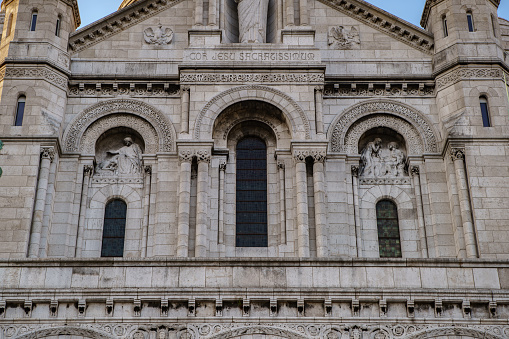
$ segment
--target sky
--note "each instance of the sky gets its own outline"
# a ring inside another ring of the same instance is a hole
[[[367,0],[368,2],[413,24],[420,26],[420,20],[425,1],[426,0]],[[122,0],[78,0],[78,1],[82,23],[81,28],[108,15],[117,10]],[[509,0],[502,0],[498,12],[499,16],[509,20]]]

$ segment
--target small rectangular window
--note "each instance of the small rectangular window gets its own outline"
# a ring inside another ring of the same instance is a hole
[[[60,32],[61,20],[62,19],[58,18],[56,24],[55,36],[56,35],[58,37],[60,36]]]
[[[448,35],[447,19],[444,16],[443,21],[443,25],[444,37],[447,37]]]
[[[23,96],[21,96],[18,100],[16,110],[15,122],[15,126],[22,126],[24,113],[25,108],[26,98]]]
[[[469,32],[474,32],[474,27],[472,14],[471,13],[467,13],[467,17],[468,27]]]
[[[36,30],[37,18],[37,12],[33,12],[35,13],[32,13],[32,18],[31,22],[30,31],[34,31]]]
[[[482,97],[480,99],[480,104],[482,117],[483,123],[483,127],[491,127],[490,119],[489,114],[488,104],[486,98]]]

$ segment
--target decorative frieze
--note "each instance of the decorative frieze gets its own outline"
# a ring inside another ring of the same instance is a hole
[[[326,157],[326,152],[321,150],[296,150],[298,151],[294,151],[294,158],[296,162],[305,162],[308,157],[311,157],[313,160],[313,162],[324,162]]]
[[[193,73],[191,74],[181,74],[180,79],[180,83],[194,83],[198,84],[209,83],[247,83],[251,82],[256,83],[297,83],[301,84],[314,83],[323,83],[324,79],[324,73],[244,73],[201,73],[199,74]]]
[[[503,75],[502,70],[498,68],[458,68],[444,75],[437,78],[436,83],[437,89],[441,89],[462,80],[477,79],[502,79]]]
[[[56,86],[66,90],[68,86],[68,79],[64,76],[49,68],[43,67],[11,67],[3,68],[0,72],[0,81],[6,78],[23,79],[40,79],[45,80]]]
[[[166,84],[154,84],[146,83],[138,84],[130,83],[132,84],[125,83],[119,84],[115,83],[111,84],[103,84],[80,84],[70,85],[68,93],[69,97],[115,97],[119,96],[140,97],[173,97],[178,98],[180,95],[180,91],[179,86]]]
[[[434,97],[434,86],[427,84],[409,84],[405,83],[401,84],[393,83],[395,84],[357,84],[354,83],[350,84],[325,85],[324,96],[325,98],[348,97],[423,97]]]

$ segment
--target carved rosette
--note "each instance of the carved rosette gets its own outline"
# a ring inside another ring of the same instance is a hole
[[[351,172],[354,177],[358,177],[359,175],[359,166],[355,165],[351,166]]]
[[[49,159],[51,163],[52,162],[53,162],[55,155],[55,151],[53,147],[42,147],[41,150],[41,158],[44,159]]]
[[[450,153],[452,161],[461,160],[465,159],[464,158],[464,151],[461,149],[456,148],[452,148],[450,151]]]

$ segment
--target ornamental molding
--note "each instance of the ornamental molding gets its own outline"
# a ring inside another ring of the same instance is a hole
[[[392,115],[403,120],[414,128],[419,133],[422,144],[423,152],[428,153],[436,153],[438,148],[437,143],[437,139],[431,124],[424,118],[424,115],[412,107],[402,103],[390,100],[371,100],[373,101],[362,102],[351,107],[335,119],[329,130],[329,136],[331,147],[331,151],[336,152],[346,152],[351,150],[345,142],[347,132],[351,129],[352,125],[359,121],[362,118],[374,114],[379,114]],[[408,136],[402,135],[406,138]]]
[[[322,84],[325,78],[323,73],[316,74],[310,73],[270,73],[266,74],[262,73],[202,73],[198,74],[192,73],[194,74],[180,74],[180,83],[192,83],[196,84],[209,83],[244,83],[248,82],[259,83],[296,83],[303,84],[310,83],[317,83]]]
[[[187,162],[191,163],[193,159],[196,158],[197,162],[203,162],[210,163],[211,158],[211,154],[210,150],[204,149],[181,149],[178,154],[180,163]]]
[[[502,70],[498,68],[457,68],[442,76],[437,78],[436,83],[437,89],[441,89],[462,80],[481,79],[502,79],[503,75]]]
[[[345,97],[424,97],[434,97],[435,93],[434,86],[427,85],[401,84],[390,84],[386,85],[378,84],[373,85],[365,84],[348,84],[348,86],[341,86],[336,88],[330,85],[325,86],[324,97],[328,98]]]
[[[362,185],[409,185],[411,184],[410,179],[409,177],[403,177],[401,178],[363,178],[359,179],[359,184]]]
[[[464,151],[463,149],[455,148],[451,148],[450,153],[451,158],[454,163],[455,160],[459,160],[463,161],[465,157]]]
[[[41,158],[44,159],[49,159],[51,163],[53,161],[56,153],[54,147],[41,147]]]
[[[359,21],[400,41],[429,55],[433,55],[434,40],[433,36],[426,31],[418,27],[403,21],[399,18],[391,14],[385,12],[381,12],[378,8],[367,3],[354,0],[318,0],[321,2]]]
[[[6,78],[37,79],[41,79],[47,81],[52,84],[56,86],[66,90],[68,86],[68,77],[63,76],[59,73],[54,71],[49,68],[43,67],[9,67],[5,68],[0,71],[0,81]]]
[[[99,84],[101,85],[93,84],[70,85],[69,90],[68,97],[89,97],[93,98],[102,97],[108,97],[112,98],[120,96],[139,97],[172,97],[179,98],[181,92],[178,86],[174,85],[153,85],[144,83],[146,84]]]
[[[266,102],[273,105],[281,110],[287,121],[291,124],[292,137],[296,138],[299,133],[306,139],[310,139],[310,124],[303,109],[298,104],[296,101],[286,94],[274,88],[260,85],[246,85],[232,88],[217,95],[208,102],[201,111],[198,116],[195,125],[194,135],[195,139],[199,139],[203,137],[212,136],[212,131],[214,122],[219,115],[228,107],[235,103],[250,100],[256,100]]]
[[[453,325],[449,323],[431,324],[420,324],[416,322],[409,324],[372,324],[364,322],[358,324],[354,322],[329,324],[319,323],[281,323],[273,322],[265,324],[251,324],[245,321],[241,322],[203,323],[174,323],[160,322],[149,324],[130,324],[125,321],[121,323],[84,323],[67,326],[40,323],[34,324],[14,324],[0,325],[0,335],[5,339],[33,339],[63,335],[78,336],[97,339],[148,339],[153,338],[166,339],[170,338],[201,339],[225,339],[257,334],[274,336],[282,338],[301,339],[338,339],[342,338],[377,339],[426,339],[440,337],[466,337],[484,339],[504,339],[509,338],[509,325],[469,324],[465,323]]]
[[[313,162],[319,162],[323,163],[325,161],[326,155],[326,151],[322,150],[297,150],[292,153],[296,162],[305,162],[308,157],[311,157],[313,160]]]
[[[139,122],[143,119],[148,122],[157,134],[157,142],[153,141],[157,146],[156,152],[170,152],[174,149],[175,133],[174,126],[162,112],[145,103],[138,101],[126,99],[118,99],[100,102],[88,108],[74,118],[67,128],[63,138],[64,142],[64,150],[67,152],[82,152],[82,145],[81,141],[87,130],[93,123],[106,116],[120,113],[137,116]],[[123,126],[121,120],[117,119],[119,126]]]
[[[94,45],[112,36],[149,18],[154,16],[163,11],[181,2],[183,0],[153,0],[151,1],[144,1],[132,6],[120,10],[111,17],[102,20],[95,24],[77,31],[70,35],[69,42],[70,50],[76,53]]]

